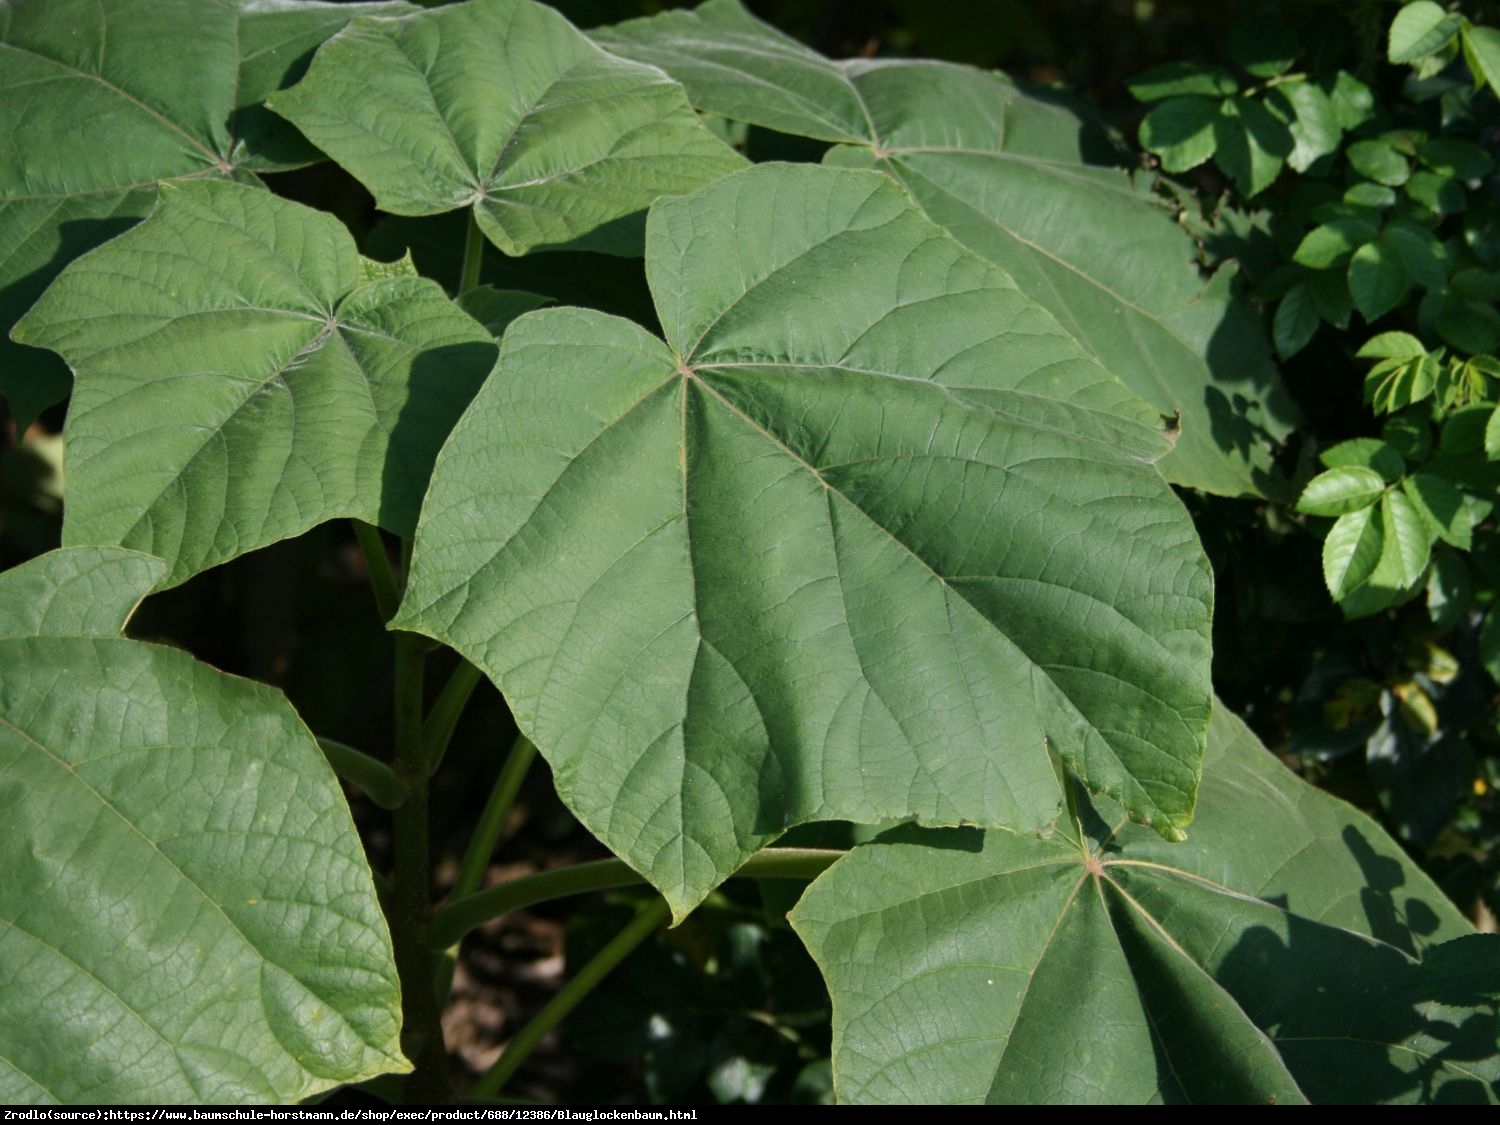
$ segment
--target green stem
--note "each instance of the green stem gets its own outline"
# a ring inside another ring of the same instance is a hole
[[[467,660],[462,660],[450,676],[423,724],[424,753],[431,773],[436,772],[445,754],[459,719],[471,695],[481,678],[480,670]]]
[[[640,910],[634,919],[579,971],[510,1042],[492,1067],[473,1087],[472,1096],[488,1097],[495,1095],[553,1028],[643,941],[669,920],[670,912],[666,901],[658,896]]]
[[[457,295],[476,287],[479,282],[485,240],[472,210],[469,214],[461,276]]]
[[[395,636],[395,771],[408,791],[408,798],[394,814],[395,890],[389,922],[403,1000],[402,1049],[415,1066],[406,1086],[408,1103],[441,1105],[452,1097],[438,1006],[431,985],[432,952],[425,931],[430,910],[428,772],[422,733],[423,678],[425,655],[418,636],[402,633]]]
[[[451,896],[452,900],[466,898],[479,890],[490,859],[498,843],[508,815],[536,753],[535,745],[522,734],[513,745],[499,774],[465,854]]]
[[[332,739],[320,736],[316,740],[337,775],[353,784],[366,794],[381,808],[397,809],[406,799],[406,788],[395,772],[385,763],[357,749]]]
[[[394,615],[400,600],[399,586],[378,528],[359,520],[351,520],[355,534],[365,560],[367,571],[371,581],[375,602],[382,621],[389,621]]]
[[[522,734],[513,745],[501,770],[476,828],[472,835],[451,894],[452,899],[466,898],[479,890],[490,859],[500,839],[506,819],[536,752],[535,746]],[[447,947],[437,960],[434,971],[435,992],[442,1004],[450,994],[460,946],[455,942]]]
[[[444,947],[457,943],[466,933],[490,920],[539,903],[566,896],[643,883],[643,878],[618,858],[588,862],[520,878],[453,901],[436,912],[428,930],[433,946]],[[846,852],[838,849],[766,848],[753,856],[735,873],[739,877],[813,879]]]

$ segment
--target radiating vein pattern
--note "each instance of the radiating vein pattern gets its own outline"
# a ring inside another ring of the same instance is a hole
[[[1087,159],[1115,160],[1101,134],[1063,104],[1024,91],[1004,77],[946,63],[896,60],[828,60],[751,16],[736,0],[711,0],[693,12],[674,11],[595,32],[595,40],[620,55],[659,66],[684,84],[695,106],[739,121],[846,146],[829,152],[829,162],[879,168],[902,184],[927,214],[978,255],[1000,266],[1130,389],[1168,415],[1181,414],[1181,434],[1162,469],[1176,483],[1226,494],[1256,494],[1279,487],[1270,454],[1295,420],[1295,409],[1274,381],[1269,352],[1248,309],[1230,298],[1226,277],[1211,286],[1199,275],[1192,240],[1120,170],[1085,165]]]
[[[561,793],[586,824],[686,910],[763,843],[800,821],[918,816],[926,822],[1049,827],[1059,804],[1048,750],[1059,752],[1093,788],[1117,793],[1137,817],[1175,838],[1191,816],[1206,718],[1210,575],[1187,517],[1150,462],[1165,447],[1148,408],[1133,399],[997,269],[952,243],[877,173],[765,166],[653,207],[648,227],[648,270],[667,341],[627,322],[584,310],[547,310],[522,317],[506,333],[499,365],[446,445],[421,515],[409,594],[395,624],[442,638],[488,671],[555,770]]]
[[[172,582],[336,516],[355,516],[409,535],[436,451],[493,362],[496,347],[486,331],[451,303],[435,283],[411,276],[363,281],[353,241],[339,220],[252,188],[205,181],[164,186],[158,207],[144,223],[72,264],[15,331],[16,339],[56,349],[75,369],[78,384],[64,434],[72,494],[64,519],[67,544],[115,543],[168,559]]]
[[[1212,724],[1198,817],[1208,846],[1165,845],[1100,799],[1083,806],[1082,834],[1067,828],[1044,840],[1001,831],[896,829],[856,849],[813,884],[791,917],[828,979],[834,1006],[834,1081],[840,1103],[1177,1104],[1496,1100],[1493,1038],[1500,939],[1479,936],[1375,822],[1292,776],[1221,706]],[[1358,896],[1327,893],[1331,887],[1363,888]]]

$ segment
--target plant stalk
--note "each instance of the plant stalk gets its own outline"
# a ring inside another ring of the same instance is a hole
[[[642,942],[670,919],[670,910],[665,900],[657,895],[637,913],[636,917],[578,972],[510,1042],[491,1068],[474,1086],[472,1094],[485,1097],[495,1095],[554,1027]]]
[[[407,795],[405,785],[389,765],[357,749],[332,739],[319,736],[317,742],[337,775],[355,785],[380,807],[386,809],[397,809],[405,800]]]
[[[415,1068],[406,1083],[407,1101],[418,1104],[445,1103],[451,1099],[448,1065],[437,1002],[431,986],[432,955],[426,932],[430,908],[428,772],[422,729],[423,678],[425,655],[417,635],[398,633],[395,638],[395,770],[409,796],[394,815],[395,888],[389,921],[402,992],[403,1014],[402,1046]]]
[[[523,735],[519,735],[504,763],[464,856],[451,896],[453,901],[470,896],[479,890],[489,861],[500,839],[505,822],[536,753],[535,745]]]
[[[450,676],[424,722],[423,729],[424,752],[430,774],[436,773],[446,752],[460,716],[482,675],[478,668],[466,660],[461,660]]]
[[[471,930],[495,918],[543,902],[567,896],[644,883],[644,878],[617,858],[589,862],[523,877],[451,902],[434,913],[428,932],[433,946],[444,947],[457,943]],[[846,853],[840,849],[788,848],[765,848],[752,857],[734,874],[747,877],[813,879]]]
[[[378,612],[383,623],[394,616],[400,600],[400,590],[396,576],[393,571],[379,529],[363,521],[355,519],[351,523],[364,558]]]
[[[474,213],[470,209],[465,241],[464,254],[460,281],[456,296],[476,287],[479,283],[485,239],[479,228]]]

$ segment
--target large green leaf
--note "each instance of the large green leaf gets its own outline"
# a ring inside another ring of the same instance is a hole
[[[305,79],[269,103],[369,188],[383,210],[402,215],[428,215],[470,207],[483,233],[507,254],[521,254],[538,246],[571,242],[607,223],[641,211],[658,196],[683,192],[742,166],[744,161],[702,126],[679,86],[658,70],[609,55],[595,46],[554,10],[527,0],[470,0],[401,19],[359,19],[320,49]],[[629,243],[610,240],[600,248],[622,249]]]
[[[1270,446],[1287,434],[1296,410],[1275,384],[1272,363],[1255,315],[1220,284],[1206,287],[1197,269],[1193,243],[1168,212],[1142,195],[1123,171],[1085,166],[1093,136],[1070,109],[1024,92],[1002,77],[944,63],[855,60],[833,63],[750,16],[735,0],[712,0],[694,12],[671,12],[595,34],[597,40],[618,53],[660,66],[684,84],[696,105],[711,112],[781,131],[861,148],[835,150],[830,158],[876,165],[901,182],[930,216],[972,249],[1005,269],[1132,390],[1167,414],[1182,414],[1181,436],[1161,467],[1171,481],[1224,494],[1253,494],[1281,488],[1271,465]]]
[[[355,516],[410,536],[436,451],[494,361],[494,340],[430,281],[410,276],[364,281],[354,242],[338,219],[250,187],[209,181],[163,185],[153,215],[132,230],[72,263],[13,332],[17,340],[57,350],[76,372],[77,386],[64,433],[70,492],[62,534],[67,545],[117,543],[167,559],[169,583],[337,516]]]
[[[1096,788],[1118,793],[1135,815],[1176,836],[1190,818],[1208,707],[1210,575],[1188,518],[1149,461],[1167,442],[1132,416],[1153,417],[999,270],[956,244],[878,173],[766,164],[651,209],[646,264],[667,343],[629,322],[586,310],[545,310],[518,319],[505,335],[500,363],[444,449],[419,523],[410,586],[395,623],[453,645],[500,684],[521,726],[553,764],[560,793],[588,827],[666,893],[679,915],[787,825],[807,820],[900,817],[1045,828],[1057,813],[1049,743]]]
[[[409,1070],[398,1045],[399,991],[391,948],[363,852],[339,787],[310,734],[278,692],[198,664],[185,652],[119,637],[126,616],[167,569],[160,560],[114,548],[82,548],[52,553],[0,576],[0,925],[0,1102],[15,1103],[285,1102],[384,1072]]]
[[[15,323],[70,259],[128,228],[151,209],[156,181],[180,177],[231,176],[304,162],[318,155],[258,104],[296,70],[306,53],[359,13],[410,11],[405,3],[332,4],[286,0],[0,0],[0,329]],[[0,331],[0,389],[23,428],[44,408],[68,395],[68,374],[52,355],[13,345]]]
[[[1194,839],[1175,846],[1132,826],[1106,802],[1083,807],[1082,835],[1061,829],[1048,840],[996,831],[899,829],[856,849],[812,885],[791,916],[830,984],[834,1008],[834,1072],[839,1100],[854,1102],[1110,1102],[1481,1101],[1497,1099],[1496,1002],[1500,997],[1500,938],[1474,936],[1463,918],[1374,821],[1292,776],[1221,706],[1214,711]]]

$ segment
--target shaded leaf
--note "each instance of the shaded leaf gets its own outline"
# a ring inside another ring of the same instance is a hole
[[[1250,197],[1269,187],[1279,174],[1285,160],[1293,151],[1293,138],[1287,124],[1266,103],[1248,98],[1236,98],[1224,101],[1215,123],[1216,159],[1244,196]]]
[[[1467,1093],[1475,1067],[1457,1041],[1460,1019],[1492,1019],[1497,938],[1456,953],[1437,945],[1418,963],[1416,950],[1444,938],[1476,939],[1452,905],[1372,820],[1288,773],[1236,718],[1215,707],[1198,831],[1188,844],[1161,845],[1100,803],[1086,813],[1084,837],[1061,830],[1045,841],[998,832],[897,830],[857,848],[813,883],[791,916],[829,982],[834,1002],[834,1075],[840,1101],[853,1103],[1186,1102],[1409,1101]],[[1476,1066],[1484,1082],[1495,1081],[1491,1057]]]
[[[1141,123],[1139,137],[1141,145],[1158,156],[1165,171],[1175,173],[1191,170],[1212,157],[1219,142],[1216,129],[1220,114],[1219,102],[1203,97],[1177,97],[1163,102],[1151,110]]]
[[[1305,235],[1293,255],[1294,261],[1311,269],[1319,270],[1331,268],[1346,260],[1357,249],[1376,237],[1376,227],[1363,219],[1340,219],[1316,227]]]
[[[1282,299],[1273,318],[1273,338],[1278,355],[1286,359],[1300,352],[1312,338],[1320,322],[1316,306],[1306,285],[1298,283],[1291,288]]]
[[[1166,63],[1126,80],[1125,85],[1132,95],[1140,101],[1147,102],[1189,95],[1220,97],[1236,93],[1238,89],[1237,83],[1227,71],[1215,65],[1179,61]]]
[[[1427,589],[1427,606],[1434,625],[1441,629],[1450,629],[1459,624],[1473,605],[1473,586],[1467,565],[1462,556],[1454,552],[1441,549],[1435,553],[1433,565],[1429,573]]]
[[[1424,142],[1418,150],[1418,160],[1441,175],[1451,176],[1466,180],[1479,179],[1495,169],[1495,161],[1484,148],[1474,142],[1455,137],[1440,136]]]
[[[1346,466],[1361,466],[1376,470],[1387,483],[1399,480],[1406,472],[1406,464],[1400,453],[1386,441],[1375,438],[1357,438],[1341,442],[1321,452],[1318,457],[1325,467],[1331,469]]]
[[[490,367],[496,354],[491,336],[449,302],[436,283],[411,276],[364,282],[353,241],[338,219],[252,188],[206,181],[165,187],[150,219],[72,264],[13,332],[18,340],[59,350],[79,375],[65,436],[70,489],[63,534],[66,545],[117,543],[167,559],[170,583],[339,515],[357,517],[409,536],[436,450]]]
[[[1487,83],[1493,90],[1500,91],[1500,29],[1469,25],[1462,29],[1462,49],[1476,86]]]
[[[679,916],[787,825],[811,820],[897,817],[1046,826],[1057,813],[1049,749],[1173,836],[1189,816],[1207,697],[1208,571],[1186,515],[1148,462],[1166,443],[1131,418],[1137,405],[1001,271],[957,245],[879,174],[777,164],[741,173],[650,211],[647,266],[667,343],[628,322],[581,310],[544,310],[516,320],[505,336],[500,364],[447,444],[422,513],[408,594],[394,623],[448,642],[491,676],[554,769],[560,794],[585,824],[668,896]]]
[[[1380,140],[1366,140],[1353,143],[1346,152],[1349,163],[1359,173],[1378,183],[1393,187],[1399,187],[1407,181],[1411,173],[1407,160],[1390,143]]]
[[[528,0],[470,0],[397,19],[356,21],[319,51],[303,81],[268,102],[371,190],[381,210],[413,217],[470,208],[487,239],[515,256],[540,246],[567,243],[645,208],[657,196],[683,192],[744,165],[742,159],[704,128],[678,86],[657,71],[601,52],[554,10]],[[590,247],[632,252],[635,239]]]
[[[1430,473],[1416,473],[1401,482],[1406,495],[1433,534],[1440,539],[1464,551],[1472,547],[1472,530],[1463,496],[1452,483],[1440,476]]]
[[[550,297],[523,291],[499,289],[489,285],[481,285],[460,295],[457,301],[459,307],[481,324],[494,338],[499,339],[511,322],[523,314],[553,303]]]
[[[1378,241],[1365,244],[1355,251],[1350,260],[1347,275],[1350,294],[1356,307],[1368,322],[1373,321],[1398,305],[1410,289],[1411,279],[1399,255],[1382,242]]]
[[[409,1070],[398,1045],[399,990],[389,941],[364,855],[339,787],[313,738],[279,692],[199,665],[184,651],[119,638],[116,627],[165,570],[161,561],[127,551],[86,548],[54,552],[0,575],[0,835],[0,921],[0,1099],[13,1103],[281,1103],[386,1072]]]

